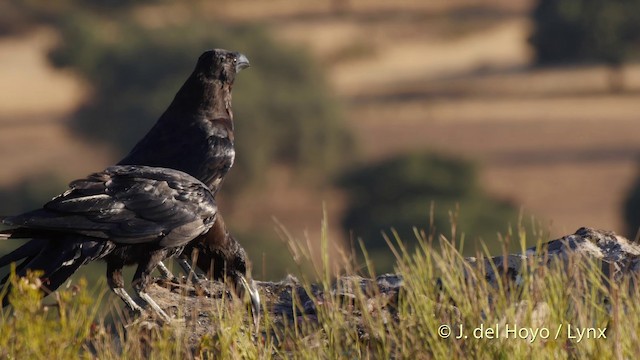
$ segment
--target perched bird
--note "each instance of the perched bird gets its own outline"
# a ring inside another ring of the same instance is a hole
[[[170,105],[146,136],[138,142],[129,154],[117,164],[122,165],[142,165],[175,169],[189,174],[203,182],[215,195],[220,188],[224,177],[232,166],[235,158],[231,93],[236,73],[250,65],[248,59],[242,54],[221,49],[215,49],[205,52],[200,56],[193,72],[180,89]],[[211,276],[216,279],[221,279],[226,275],[234,281],[236,289],[244,289],[247,259],[246,254],[238,242],[227,231],[219,213],[210,234],[199,237],[184,255],[181,264],[190,272],[190,268],[184,259],[189,259],[192,248],[197,248],[200,253],[198,262],[204,271],[209,271],[211,263],[215,264]],[[54,246],[45,238],[38,238],[31,241],[0,259],[0,266],[23,260],[21,267],[27,266],[46,246]],[[249,294],[256,314],[259,307],[259,295],[252,280],[250,281]],[[170,275],[161,262],[160,267],[166,275]],[[83,253],[75,256],[83,257]],[[86,261],[92,260],[90,255]]]
[[[131,284],[140,298],[165,320],[170,319],[145,291],[150,279],[150,274],[161,260],[179,254],[188,243],[208,232],[215,222],[217,209],[213,194],[206,185],[186,173],[172,169],[132,165],[110,167],[103,171],[72,182],[69,190],[51,200],[40,209],[3,219],[4,223],[13,227],[0,233],[4,238],[32,238],[40,247],[37,254],[29,256],[17,266],[17,274],[23,276],[28,269],[44,270],[43,283],[51,291],[55,290],[80,266],[97,259],[104,259],[107,264],[107,278],[109,286],[132,310],[143,311],[124,289],[122,270],[125,265],[138,265]],[[13,257],[0,259],[0,266],[6,265]]]
[[[219,49],[214,49],[201,55],[193,72],[179,90],[173,101],[151,129],[118,164],[123,165],[143,165],[173,168],[187,173],[205,183],[215,195],[219,189],[224,177],[232,166],[235,158],[233,117],[231,100],[233,83],[237,72],[249,66],[248,58],[240,53]]]
[[[232,109],[232,89],[236,74],[250,65],[246,55],[221,49],[214,49],[201,55],[193,72],[180,89],[171,104],[151,129],[118,164],[131,164],[166,167],[184,171],[205,183],[215,195],[219,190],[226,175],[233,165],[235,159],[233,114]],[[234,281],[236,289],[243,289],[235,273],[246,275],[247,256],[243,248],[227,229],[222,217],[219,213],[217,219],[210,233],[192,244],[182,255],[180,263],[186,272],[190,272],[191,268],[188,263],[193,249],[198,250],[197,266],[216,280],[229,277]],[[251,281],[253,290],[250,294],[253,302],[257,301],[258,292]],[[162,273],[169,278],[173,275],[161,264]]]

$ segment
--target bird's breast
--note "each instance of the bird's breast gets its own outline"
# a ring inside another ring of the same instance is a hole
[[[207,160],[201,163],[203,170],[199,172],[204,175],[200,178],[210,189],[217,189],[228,172],[233,165],[235,160],[235,150],[232,142],[228,139],[210,139],[209,143]]]

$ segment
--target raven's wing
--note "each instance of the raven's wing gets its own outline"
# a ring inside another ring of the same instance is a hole
[[[117,243],[135,244],[159,240],[159,246],[181,246],[209,229],[213,223],[217,209],[213,196],[208,188],[199,181],[185,173],[170,169],[141,166],[113,166],[102,172],[93,174],[84,179],[76,180],[70,184],[70,190],[58,196],[49,202],[41,209],[5,219],[6,224],[40,230],[50,230],[75,233],[109,239]]]

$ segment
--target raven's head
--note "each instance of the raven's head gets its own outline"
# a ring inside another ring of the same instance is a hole
[[[198,75],[210,80],[218,80],[227,83],[233,83],[236,74],[240,71],[250,66],[248,58],[244,55],[238,52],[234,52],[222,49],[214,49],[205,52],[201,55],[196,66],[196,72]]]

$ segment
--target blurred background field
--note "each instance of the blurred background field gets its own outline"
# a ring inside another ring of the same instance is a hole
[[[297,269],[278,230],[282,226],[293,239],[319,242],[324,207],[329,225],[328,238],[334,246],[351,249],[360,238],[372,254],[378,271],[392,271],[393,259],[380,232],[394,227],[404,242],[412,242],[413,228],[451,235],[451,220],[457,224],[457,235],[464,233],[467,255],[476,251],[479,238],[495,253],[501,251],[497,233],[505,234],[520,221],[537,226],[552,238],[568,234],[583,226],[607,229],[634,237],[640,206],[625,205],[636,187],[640,149],[640,65],[636,64],[640,42],[630,6],[640,10],[640,1],[537,1],[475,0],[387,1],[343,0],[304,2],[288,0],[190,1],[150,0],[134,2],[7,0],[0,5],[0,203],[1,214],[11,214],[38,206],[67,187],[65,183],[114,163],[138,140],[160,115],[192,69],[199,54],[210,47],[237,49],[248,55],[253,67],[239,75],[234,91],[234,109],[237,131],[237,161],[220,194],[221,208],[230,227],[251,254],[255,277],[275,279]]]

